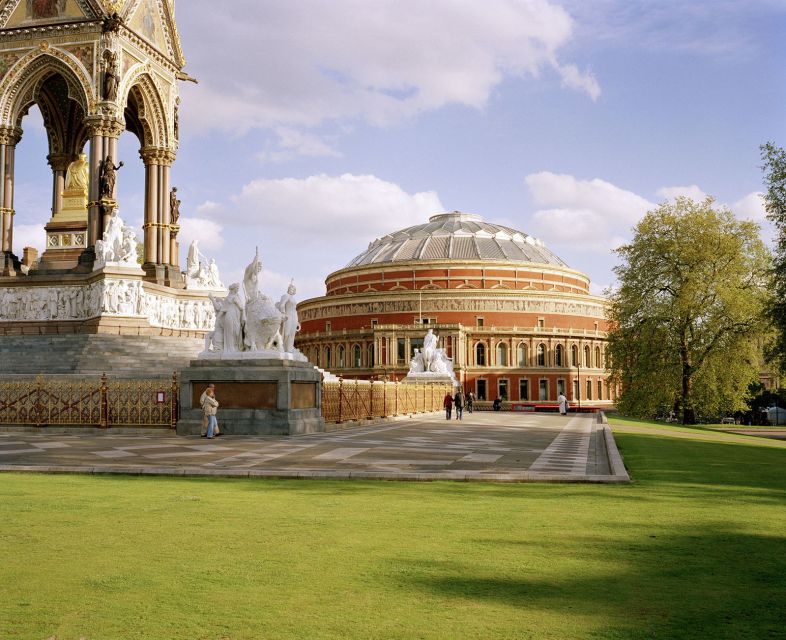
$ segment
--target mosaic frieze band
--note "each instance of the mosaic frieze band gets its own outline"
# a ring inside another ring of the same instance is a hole
[[[409,312],[413,313],[435,311],[514,312],[548,313],[587,316],[597,318],[605,318],[605,311],[603,305],[589,302],[572,302],[556,300],[540,300],[529,298],[512,299],[498,298],[450,298],[434,299],[430,297],[421,301],[417,298],[397,300],[386,300],[314,306],[304,303],[299,310],[301,321],[352,315]]]

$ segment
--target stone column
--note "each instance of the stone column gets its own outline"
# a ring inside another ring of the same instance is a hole
[[[94,254],[95,242],[102,237],[106,222],[111,214],[111,210],[105,210],[101,203],[100,182],[100,172],[101,164],[109,155],[114,163],[118,163],[117,152],[118,138],[124,130],[124,125],[121,121],[103,116],[93,116],[86,119],[86,123],[90,137],[90,166],[88,200],[88,250]],[[115,191],[111,196],[111,200],[116,200],[116,185]]]
[[[170,168],[176,156],[171,150],[155,147],[146,147],[139,151],[145,165],[145,212],[143,228],[144,232],[144,269],[152,279],[163,284],[179,286],[180,282],[178,247],[175,237],[180,226],[172,223],[170,208],[169,192]]]
[[[65,179],[67,170],[73,158],[68,154],[49,154],[47,157],[48,162],[52,169],[53,173],[52,217],[54,217],[62,211],[63,199],[62,195],[65,187]]]
[[[19,127],[4,126],[0,128],[0,248],[3,253],[1,268],[3,275],[14,275],[19,266],[19,262],[13,254],[13,227],[14,207],[13,203],[14,181],[14,164],[15,148],[22,136],[22,131]]]

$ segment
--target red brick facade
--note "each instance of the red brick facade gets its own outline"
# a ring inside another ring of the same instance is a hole
[[[605,300],[589,294],[589,277],[562,265],[500,260],[459,260],[452,258],[375,263],[345,268],[326,277],[326,296],[303,301],[298,307],[301,325],[296,344],[313,364],[347,378],[402,379],[407,373],[414,348],[421,346],[427,327],[439,336],[439,344],[453,360],[456,376],[466,391],[473,391],[477,398],[493,399],[498,396],[524,405],[555,405],[558,393],[563,388],[571,403],[601,407],[613,403],[613,390],[607,385],[605,369],[606,328]]]

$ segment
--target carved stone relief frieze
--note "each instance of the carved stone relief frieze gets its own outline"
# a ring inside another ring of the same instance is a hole
[[[150,325],[172,329],[210,331],[214,328],[215,314],[211,301],[203,299],[179,299],[146,291],[140,280],[117,278],[109,278],[86,285],[48,287],[0,288],[0,321],[28,321],[81,320],[103,316],[113,316],[146,318]]]

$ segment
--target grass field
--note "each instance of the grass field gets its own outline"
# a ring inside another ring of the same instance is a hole
[[[408,638],[615,639],[651,638],[758,639],[786,637],[786,447],[783,443],[701,430],[616,421],[617,441],[635,482],[630,485],[571,485],[289,481],[23,475],[0,475],[0,638],[114,639]]]

